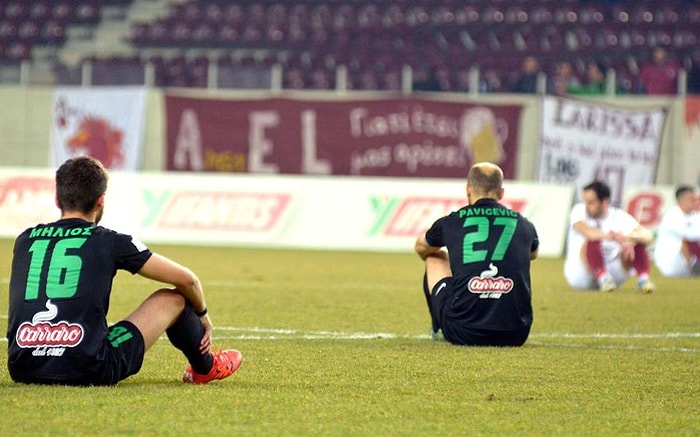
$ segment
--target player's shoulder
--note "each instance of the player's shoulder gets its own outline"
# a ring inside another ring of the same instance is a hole
[[[609,206],[607,217],[611,220],[621,220],[625,219],[634,218],[631,214],[624,209],[620,207],[614,206]]]
[[[575,216],[580,218],[584,218],[588,215],[585,209],[585,204],[582,202],[576,202],[572,207],[570,211],[570,216]]]

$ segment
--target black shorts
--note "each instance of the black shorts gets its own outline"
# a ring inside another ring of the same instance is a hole
[[[444,317],[446,304],[454,300],[453,277],[446,277],[437,282],[434,286],[430,297],[431,301],[430,309],[432,318],[438,322],[446,340],[454,344],[472,346],[522,346],[529,337],[530,327],[528,326],[515,330],[500,331],[480,329],[468,326],[458,320]]]
[[[142,334],[134,324],[128,321],[123,320],[109,327],[105,348],[105,357],[102,375],[99,375],[90,385],[113,385],[124,379],[138,372],[142,365],[145,353],[145,342]]]
[[[77,386],[105,386],[114,385],[125,378],[138,372],[142,365],[145,352],[145,343],[142,335],[135,325],[127,321],[121,321],[108,328],[108,334],[101,353],[90,366],[86,373],[74,378],[66,377],[54,378],[43,376],[27,375],[23,374],[22,369],[9,368],[12,378],[15,382],[42,384],[55,384]]]

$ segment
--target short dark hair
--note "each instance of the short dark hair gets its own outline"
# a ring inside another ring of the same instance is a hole
[[[590,183],[583,187],[584,191],[590,190],[596,193],[597,198],[602,201],[610,198],[611,191],[609,186],[605,182],[597,180]]]
[[[676,200],[679,200],[681,196],[689,192],[695,192],[695,187],[694,187],[690,185],[679,185],[676,190],[675,195]]]
[[[107,172],[100,161],[88,156],[82,156],[66,160],[57,170],[55,180],[57,201],[61,212],[70,211],[78,211],[84,213],[90,212],[95,206],[99,197],[106,192],[108,177]]]

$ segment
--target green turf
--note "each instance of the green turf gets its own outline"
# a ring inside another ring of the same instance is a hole
[[[186,361],[163,339],[148,352],[142,372],[111,388],[30,387],[11,383],[5,366],[0,366],[1,434],[7,435],[434,435],[700,435],[700,280],[654,278],[659,291],[647,296],[636,294],[633,280],[614,293],[572,292],[564,283],[560,259],[538,259],[533,265],[535,323],[529,340],[523,348],[463,348],[427,339],[428,315],[419,286],[423,266],[413,254],[402,254],[156,246],[152,247],[192,268],[204,282],[218,346],[239,348],[245,357],[242,367],[232,378],[205,386],[187,386],[178,381]],[[110,321],[124,316],[155,287],[146,280],[121,273],[116,278]],[[11,242],[2,239],[0,273],[4,297],[0,301],[0,328],[5,332]]]

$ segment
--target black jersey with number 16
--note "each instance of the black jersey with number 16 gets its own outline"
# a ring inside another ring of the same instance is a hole
[[[108,328],[106,319],[113,279],[119,269],[137,273],[153,253],[148,248],[128,235],[122,234],[80,219],[73,218],[29,228],[16,238],[9,293],[8,348],[8,359],[12,366],[38,378],[73,380],[89,377],[92,370],[98,367],[100,360],[104,358]]]

